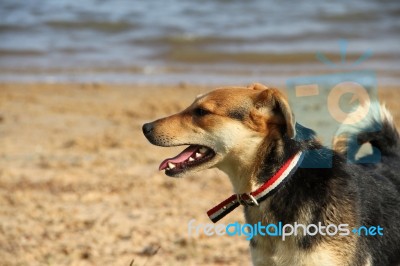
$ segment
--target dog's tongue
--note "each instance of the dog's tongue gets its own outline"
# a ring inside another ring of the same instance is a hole
[[[165,169],[169,166],[168,165],[169,162],[174,163],[181,163],[185,161],[199,149],[200,148],[196,145],[190,145],[189,147],[184,150],[179,154],[173,158],[170,158],[165,160],[160,164],[159,169],[160,171]]]

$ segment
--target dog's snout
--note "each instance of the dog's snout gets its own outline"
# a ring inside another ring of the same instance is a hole
[[[145,136],[147,136],[152,133],[154,128],[153,123],[146,123],[142,126],[142,130]]]

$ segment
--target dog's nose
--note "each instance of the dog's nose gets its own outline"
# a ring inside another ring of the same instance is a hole
[[[142,130],[145,136],[149,135],[152,131],[153,131],[154,127],[152,123],[145,123],[142,128]]]

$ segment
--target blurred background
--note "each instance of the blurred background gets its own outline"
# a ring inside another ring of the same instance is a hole
[[[400,1],[356,0],[319,1],[225,0],[184,1],[180,0],[136,0],[129,1],[107,0],[0,0],[0,265],[132,265],[137,266],[164,265],[250,265],[248,242],[244,237],[210,237],[203,234],[189,237],[187,223],[194,218],[197,224],[210,223],[206,211],[232,194],[232,185],[222,172],[212,169],[180,179],[169,178],[157,170],[161,160],[177,155],[183,148],[163,148],[150,145],[141,132],[142,124],[179,111],[191,104],[196,95],[209,91],[217,85],[246,85],[257,81],[284,89],[288,80],[299,77],[369,69],[377,74],[380,99],[386,103],[400,124],[399,86],[400,70]],[[307,102],[314,106],[298,116],[324,128],[327,122],[321,110],[327,104]],[[221,221],[226,224],[237,221],[244,224],[243,212],[239,208]]]
[[[1,0],[0,8],[0,81],[92,82],[172,84],[182,82],[202,84],[247,83],[256,80],[268,83],[284,84],[286,79],[297,75],[325,73],[333,68],[318,61],[314,55],[318,52],[324,53],[328,59],[342,67],[349,68],[364,52],[372,52],[373,56],[357,67],[372,69],[379,73],[380,83],[391,84],[398,82],[400,66],[400,2],[371,0],[305,1],[294,2],[290,1],[254,0],[250,1],[232,0],[183,1],[179,0],[125,1],[90,0],[80,1],[58,0],[25,1],[13,0]],[[342,65],[338,40],[347,39],[347,62]]]

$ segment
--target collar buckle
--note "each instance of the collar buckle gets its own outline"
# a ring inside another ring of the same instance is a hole
[[[242,194],[236,194],[237,198],[237,202],[238,201],[240,205],[247,206],[259,206],[259,204],[256,198],[250,193],[244,193]]]

